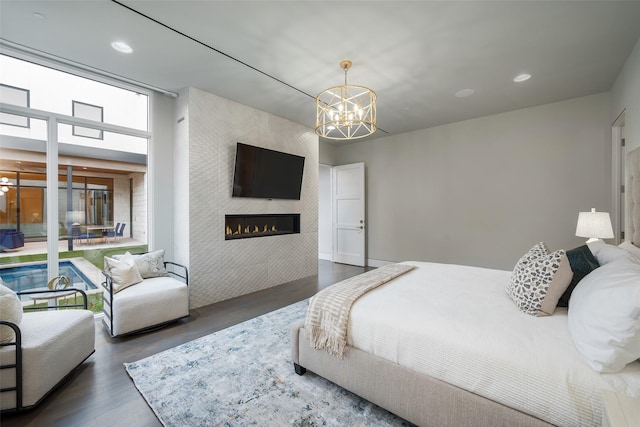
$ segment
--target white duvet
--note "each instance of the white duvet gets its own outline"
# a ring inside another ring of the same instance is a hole
[[[601,389],[623,392],[632,397],[640,397],[640,362],[636,361],[616,374],[599,374],[582,362],[573,345],[567,327],[567,309],[558,308],[552,317],[534,317],[520,312],[504,290],[512,272],[456,265],[416,262],[405,262],[419,267],[368,293],[353,305],[348,326],[348,344],[360,349],[560,426],[602,426]]]

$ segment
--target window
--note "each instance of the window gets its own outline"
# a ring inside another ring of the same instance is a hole
[[[4,103],[26,107],[30,107],[30,94],[29,90],[0,83],[0,101]],[[30,124],[28,117],[20,116],[4,113],[0,113],[0,124],[5,124],[15,126],[28,128]]]
[[[29,246],[29,251],[0,251],[0,263],[21,264],[44,258],[47,264],[48,276],[59,275],[59,259],[71,256],[71,263],[81,263],[91,276],[100,277],[104,252],[116,243],[109,236],[118,224],[121,231],[126,225],[127,237],[118,241],[119,250],[145,251],[147,243],[147,149],[151,135],[148,131],[149,95],[134,88],[129,89],[77,75],[84,73],[78,70],[62,71],[51,67],[49,61],[39,58],[31,62],[0,54],[0,99],[3,103],[23,106],[31,119],[24,119],[7,110],[0,120],[0,185],[0,212],[0,229],[7,228],[20,230]],[[99,282],[94,282],[96,289],[87,291],[90,309],[100,313],[102,305]],[[120,126],[119,132],[109,131],[109,125]],[[83,120],[91,120],[96,128],[85,125]],[[44,287],[47,283],[39,282],[34,282],[36,287]],[[50,167],[58,170],[53,175],[47,172]],[[65,116],[63,121],[56,120],[56,115]],[[50,149],[58,155],[48,156]]]
[[[72,101],[72,112],[73,116],[95,121],[103,122],[103,107],[98,106],[76,101]],[[73,130],[72,132],[74,136],[78,136],[103,140],[103,131],[95,129],[77,126],[73,126]]]
[[[147,243],[147,205],[146,182],[149,135],[140,135],[140,131],[147,133],[149,113],[149,95],[132,88],[127,89],[19,59],[0,54],[0,83],[2,87],[2,102],[8,101],[6,93],[21,102],[30,104],[26,108],[89,120],[96,123],[95,128],[81,124],[57,122],[58,184],[54,195],[49,193],[46,170],[47,158],[48,124],[46,120],[31,117],[29,128],[0,124],[1,176],[12,182],[0,200],[0,228],[19,228],[30,243],[42,242],[54,233],[47,233],[48,228],[55,226],[46,208],[51,203],[57,206],[58,237],[62,239],[68,236],[74,223],[84,226],[113,226],[124,223],[132,245],[143,245]],[[113,125],[132,130],[118,133],[107,130],[102,124]],[[16,254],[2,252],[0,258]],[[84,246],[85,254],[93,249]],[[46,244],[38,248],[47,251]],[[55,202],[48,197],[55,197]]]

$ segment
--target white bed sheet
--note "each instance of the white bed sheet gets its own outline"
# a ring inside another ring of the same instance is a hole
[[[362,296],[352,307],[348,329],[348,344],[360,349],[560,426],[602,426],[601,389],[622,392],[632,397],[640,397],[640,362],[636,361],[616,374],[599,374],[582,362],[573,345],[567,327],[567,309],[558,308],[552,317],[534,317],[520,312],[504,290],[512,272],[457,265],[416,262],[405,262],[419,267]]]

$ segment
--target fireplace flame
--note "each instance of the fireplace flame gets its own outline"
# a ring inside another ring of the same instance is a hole
[[[250,226],[246,226],[243,230],[241,225],[239,223],[236,230],[232,229],[230,226],[226,225],[225,228],[225,233],[227,236],[236,235],[250,234],[261,233],[273,233],[278,231],[275,225],[264,224],[262,229],[257,225],[253,226],[252,230]]]

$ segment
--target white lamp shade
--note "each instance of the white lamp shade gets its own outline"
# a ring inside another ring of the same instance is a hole
[[[610,216],[608,212],[596,212],[594,208],[592,208],[591,212],[579,212],[579,215],[575,235],[579,237],[585,237],[593,239],[598,239],[613,238],[614,236]]]

